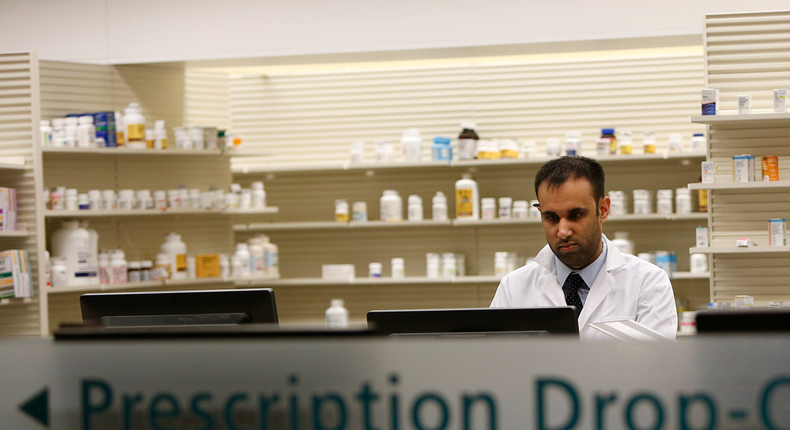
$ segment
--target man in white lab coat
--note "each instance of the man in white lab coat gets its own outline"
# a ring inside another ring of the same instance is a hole
[[[567,156],[547,162],[537,173],[534,184],[548,244],[539,252],[534,261],[503,277],[490,307],[544,307],[574,305],[579,310],[578,321],[581,339],[607,339],[606,335],[588,325],[592,323],[625,320],[633,320],[671,339],[676,338],[677,314],[672,286],[666,273],[656,266],[631,255],[621,253],[602,233],[602,224],[608,219],[610,200],[604,193],[604,172],[600,164],[589,158],[578,156]]]

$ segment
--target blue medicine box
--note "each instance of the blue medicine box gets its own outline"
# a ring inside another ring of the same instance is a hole
[[[117,139],[116,130],[115,113],[111,111],[107,111],[105,112],[101,112],[93,113],[94,120],[94,124],[96,128],[96,137],[98,142],[104,141],[106,147],[117,147]]]

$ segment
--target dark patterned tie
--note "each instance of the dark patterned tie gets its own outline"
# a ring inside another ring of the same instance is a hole
[[[567,305],[576,307],[577,311],[577,315],[581,313],[583,306],[582,302],[579,296],[578,291],[580,288],[587,287],[581,276],[577,272],[572,272],[567,278],[562,288],[565,296],[565,300]]]

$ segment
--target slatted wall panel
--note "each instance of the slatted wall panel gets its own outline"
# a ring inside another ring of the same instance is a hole
[[[208,125],[227,123],[227,103],[217,102],[216,93],[221,93],[223,80],[209,74],[191,74],[189,80],[183,69],[151,66],[100,66],[47,62],[42,69],[42,117],[49,118],[72,112],[93,112],[103,110],[121,110],[132,101],[140,102],[149,127],[158,119],[165,119],[170,141],[174,143],[172,127],[197,124]],[[75,188],[81,193],[94,189],[128,189],[169,190],[183,185],[205,191],[213,187],[227,189],[231,182],[230,163],[228,157],[188,155],[114,155],[46,153],[43,157],[45,186]],[[107,250],[121,248],[127,253],[127,261],[154,260],[167,232],[181,233],[189,254],[232,252],[234,244],[230,217],[217,214],[199,215],[89,218],[90,225],[99,233],[100,249]],[[78,294],[52,294],[48,327],[53,328],[62,322],[73,322],[79,315]],[[48,238],[60,225],[61,219],[50,219],[46,222]]]
[[[737,95],[752,94],[753,112],[773,112],[772,88],[788,88],[790,74],[790,11],[779,12],[718,15],[708,15],[705,22],[706,78],[707,88],[719,88],[722,114],[737,114]],[[715,190],[711,192],[712,221],[710,226],[713,246],[734,246],[736,237],[748,237],[761,246],[768,246],[768,218],[787,218],[790,214],[790,193],[785,190],[756,190],[747,191]],[[790,254],[714,254],[711,287],[712,301],[732,301],[735,295],[744,294],[753,295],[757,304],[764,306],[770,301],[781,300],[790,302],[790,285],[787,280],[790,275]],[[780,160],[780,179],[790,178],[790,166],[787,161],[790,157],[790,123],[757,128],[730,124],[710,127],[710,160],[720,163],[716,182],[732,182],[732,155],[753,154],[758,159],[764,155],[778,155]]]
[[[0,157],[24,158],[31,168],[26,170],[0,170],[0,186],[16,188],[18,193],[18,222],[20,227],[25,226],[31,234],[27,237],[17,238],[0,238],[0,249],[24,249],[29,252],[33,273],[34,298],[24,300],[20,298],[0,301],[0,336],[21,335],[39,335],[41,331],[39,307],[40,299],[39,278],[38,274],[39,262],[37,245],[38,239],[36,205],[36,171],[32,165],[34,153],[33,148],[38,128],[38,84],[37,73],[38,61],[35,54],[0,54]]]
[[[686,118],[698,110],[697,92],[703,81],[702,57],[698,54],[674,55],[496,65],[476,65],[399,70],[231,77],[231,127],[245,137],[245,146],[274,152],[274,157],[236,159],[233,166],[255,168],[267,164],[315,164],[347,161],[350,141],[366,141],[366,157],[372,160],[374,140],[388,140],[396,143],[397,154],[401,132],[408,127],[420,128],[426,143],[435,135],[458,136],[460,121],[475,120],[481,138],[513,138],[536,140],[540,153],[548,137],[562,138],[566,130],[580,130],[583,135],[583,153],[595,153],[594,143],[602,127],[613,127],[634,132],[636,152],[641,152],[641,131],[652,130],[657,133],[659,151],[664,151],[669,132],[683,132],[688,147],[691,133],[702,131],[702,126],[688,124]],[[429,145],[424,145],[424,156],[429,158]]]
[[[229,77],[226,73],[222,73],[191,69],[186,69],[185,76],[184,121],[185,126],[216,126],[220,129],[228,129],[230,125],[230,103]]]

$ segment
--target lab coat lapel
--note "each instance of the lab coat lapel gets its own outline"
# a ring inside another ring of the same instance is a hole
[[[611,272],[625,264],[622,254],[604,235],[604,239],[607,243],[607,255],[604,267],[598,275],[594,283],[590,288],[590,291],[585,304],[579,318],[579,327],[584,328],[595,311],[600,305],[615,285],[615,280]]]
[[[553,253],[548,245],[546,245],[535,258],[535,262],[542,266],[549,272],[541,288],[541,292],[548,297],[548,298],[554,306],[566,306],[565,298],[561,287],[557,282],[555,262]]]

